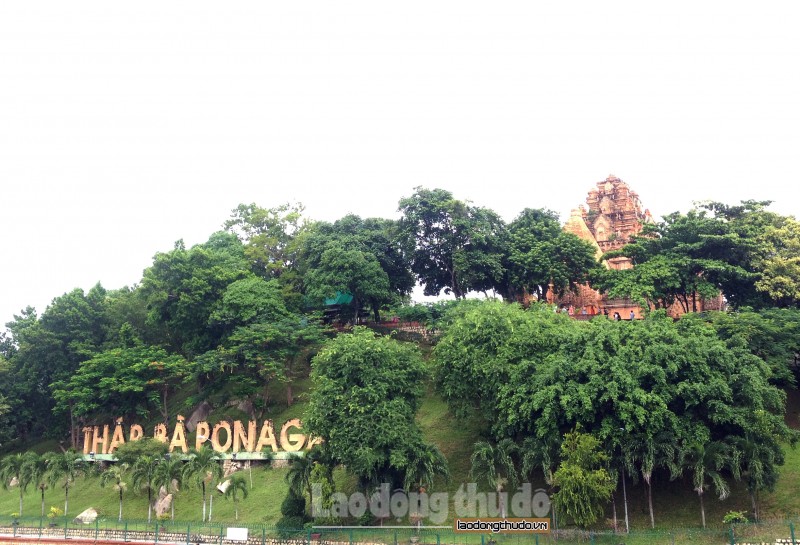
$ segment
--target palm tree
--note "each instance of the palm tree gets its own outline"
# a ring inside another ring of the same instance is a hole
[[[243,498],[247,498],[248,494],[247,480],[241,475],[235,474],[231,476],[229,486],[225,492],[225,498],[232,498],[235,506],[235,520],[238,521],[238,501],[237,492],[240,492]]]
[[[681,449],[679,457],[679,475],[684,468],[691,472],[692,484],[699,497],[703,529],[706,526],[703,495],[706,490],[712,483],[720,500],[726,499],[730,493],[729,487],[719,471],[731,461],[726,445],[718,441],[707,443],[696,441],[687,444]]]
[[[199,450],[192,450],[191,457],[184,468],[184,479],[187,480],[194,478],[201,488],[202,492],[202,521],[206,522],[206,500],[207,502],[206,488],[206,484],[222,478],[224,471],[217,455],[212,449],[206,448],[202,448]]]
[[[127,488],[127,484],[123,481],[124,475],[128,468],[128,465],[124,463],[120,463],[109,467],[102,473],[100,481],[101,487],[105,487],[109,483],[113,483],[114,490],[118,492],[119,496],[119,512],[118,521],[122,522],[123,500],[123,493]]]
[[[160,456],[146,454],[139,457],[134,463],[131,469],[131,477],[134,488],[139,490],[146,489],[148,494],[148,523],[151,523],[152,507],[153,504],[152,499],[153,488],[155,485],[155,477],[158,464],[163,460]]]
[[[314,449],[304,455],[300,455],[292,452],[288,457],[289,467],[284,479],[288,485],[290,490],[297,496],[302,497],[308,496],[307,509],[310,509],[312,490],[311,475],[314,465],[317,461],[317,456]]]
[[[157,486],[162,486],[169,492],[171,488],[173,491],[177,492],[183,482],[183,461],[176,456],[172,456],[168,459],[164,460],[156,465],[154,477],[154,484]],[[174,506],[175,502],[174,497],[170,504],[171,508],[171,520],[174,520]]]
[[[41,494],[41,517],[45,516],[45,491],[47,487],[47,474],[48,468],[46,456],[41,456],[29,451],[26,461],[24,471],[27,475],[30,484],[34,484]]]
[[[754,518],[757,522],[760,517],[758,502],[758,494],[760,490],[771,490],[777,481],[778,475],[777,467],[783,463],[781,450],[774,445],[775,437],[770,435],[758,437],[753,432],[745,432],[744,436],[729,437],[728,441],[733,445],[734,450],[732,454],[734,478],[738,479],[744,478],[750,498]]]
[[[29,458],[26,454],[19,453],[10,455],[3,458],[0,462],[0,480],[2,480],[2,485],[4,489],[8,489],[10,480],[16,479],[19,490],[19,516],[21,517],[23,513],[23,496],[30,482],[26,473],[25,468],[27,462]]]
[[[437,446],[423,443],[416,451],[411,454],[412,458],[406,472],[404,483],[404,487],[409,490],[415,487],[421,490],[432,485],[432,481],[438,475],[442,475],[446,480],[450,477],[448,462]]]
[[[48,457],[48,462],[49,483],[54,487],[61,481],[60,486],[64,488],[65,492],[65,501],[64,516],[68,515],[68,501],[69,489],[77,477],[84,471],[85,465],[82,455],[71,450],[61,453],[51,453]]]
[[[515,488],[517,480],[517,472],[513,457],[519,449],[511,439],[503,439],[496,446],[484,441],[475,443],[473,453],[471,457],[471,465],[470,476],[477,481],[484,481],[497,491],[500,503],[501,517],[506,517],[505,506],[500,494],[504,487]]]
[[[548,487],[548,492],[551,498],[553,493],[554,475],[557,468],[560,457],[560,442],[557,434],[554,434],[543,440],[530,437],[525,439],[522,446],[521,472],[523,476],[531,476],[536,469],[542,472],[544,480]],[[551,504],[553,512],[553,525],[557,530],[557,520],[555,504]]]
[[[652,495],[652,476],[655,469],[659,467],[667,467],[673,475],[677,474],[681,471],[676,464],[677,449],[675,447],[675,435],[667,431],[654,434],[645,432],[634,436],[626,445],[623,461],[628,474],[635,477],[637,473],[636,464],[647,487],[649,513],[651,524],[651,528],[655,528]]]

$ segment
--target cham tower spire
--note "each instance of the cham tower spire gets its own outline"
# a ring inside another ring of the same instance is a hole
[[[604,253],[621,248],[643,229],[643,224],[653,222],[650,212],[642,206],[638,194],[629,187],[627,183],[612,174],[589,190],[586,200],[586,204],[572,210],[564,229],[593,245],[596,249],[595,255],[599,259]],[[578,308],[587,308],[590,315],[608,309],[611,313],[618,312],[627,318],[632,310],[638,317],[641,309],[630,300],[610,300],[588,286],[578,286],[574,293],[567,294],[560,302]],[[604,261],[605,266],[615,269],[625,269],[633,267],[630,258],[619,257]]]

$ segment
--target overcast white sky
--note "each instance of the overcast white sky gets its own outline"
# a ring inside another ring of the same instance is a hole
[[[333,220],[351,211],[362,216],[397,217],[397,201],[419,185],[450,189],[456,196],[494,209],[509,221],[525,207],[548,207],[566,216],[596,182],[613,173],[628,182],[655,216],[689,208],[693,201],[711,199],[732,203],[749,198],[775,200],[774,211],[797,216],[800,172],[800,2],[499,2],[449,1],[163,2],[17,1],[0,3],[0,228],[3,260],[0,269],[0,325],[29,303],[41,313],[52,298],[76,287],[87,289],[99,281],[108,289],[136,283],[156,252],[170,250],[177,238],[196,245],[221,226],[236,204],[254,202],[267,208],[290,200],[305,203],[310,218]]]

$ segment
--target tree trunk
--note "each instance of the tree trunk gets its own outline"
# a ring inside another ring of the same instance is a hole
[[[292,406],[293,402],[293,393],[292,386],[291,382],[287,382],[287,406]]]
[[[206,494],[205,481],[201,482],[202,492],[202,521],[205,522],[206,520]]]
[[[168,389],[165,385],[162,391],[162,401],[163,405],[162,410],[162,414],[164,421],[165,425],[166,424],[168,420],[167,399],[168,392],[167,391]]]
[[[72,404],[71,402],[69,406],[70,426],[70,433],[71,445],[73,449],[77,449],[77,445],[76,428],[75,419]]]
[[[700,492],[698,492],[700,503],[701,511],[701,515],[702,525],[705,530],[706,527],[706,523],[705,516],[703,498],[703,494],[701,490]]]
[[[45,515],[45,499],[44,495],[45,489],[41,487],[40,486],[41,494],[41,517],[43,518]]]
[[[152,507],[152,486],[148,484],[148,525],[151,521]]]
[[[616,494],[612,492],[612,507],[613,525],[613,529],[614,533],[617,533],[618,523],[617,519],[616,506]]]
[[[759,518],[758,513],[758,506],[755,494],[753,491],[750,491],[750,495],[751,503],[753,511],[754,518],[754,522],[758,522]]]
[[[65,503],[64,516],[66,517],[68,513],[68,488],[69,487],[65,486]]]
[[[123,497],[122,499],[123,492],[121,488],[120,487],[119,498],[119,514],[118,521],[120,522],[122,521],[123,503]]]
[[[655,529],[654,519],[654,515],[652,497],[652,485],[649,478],[647,482],[648,505],[651,524],[651,528]]]
[[[22,517],[23,515],[23,492],[22,483],[18,484],[18,485],[20,489],[19,506],[19,516]]]
[[[357,326],[358,324],[359,313],[360,307],[360,303],[357,297],[354,297],[354,308],[355,306],[354,324],[352,325]]]

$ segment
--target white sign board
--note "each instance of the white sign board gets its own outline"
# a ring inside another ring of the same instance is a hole
[[[248,537],[248,528],[240,528],[228,527],[226,537],[227,540],[238,541],[247,541]]]

